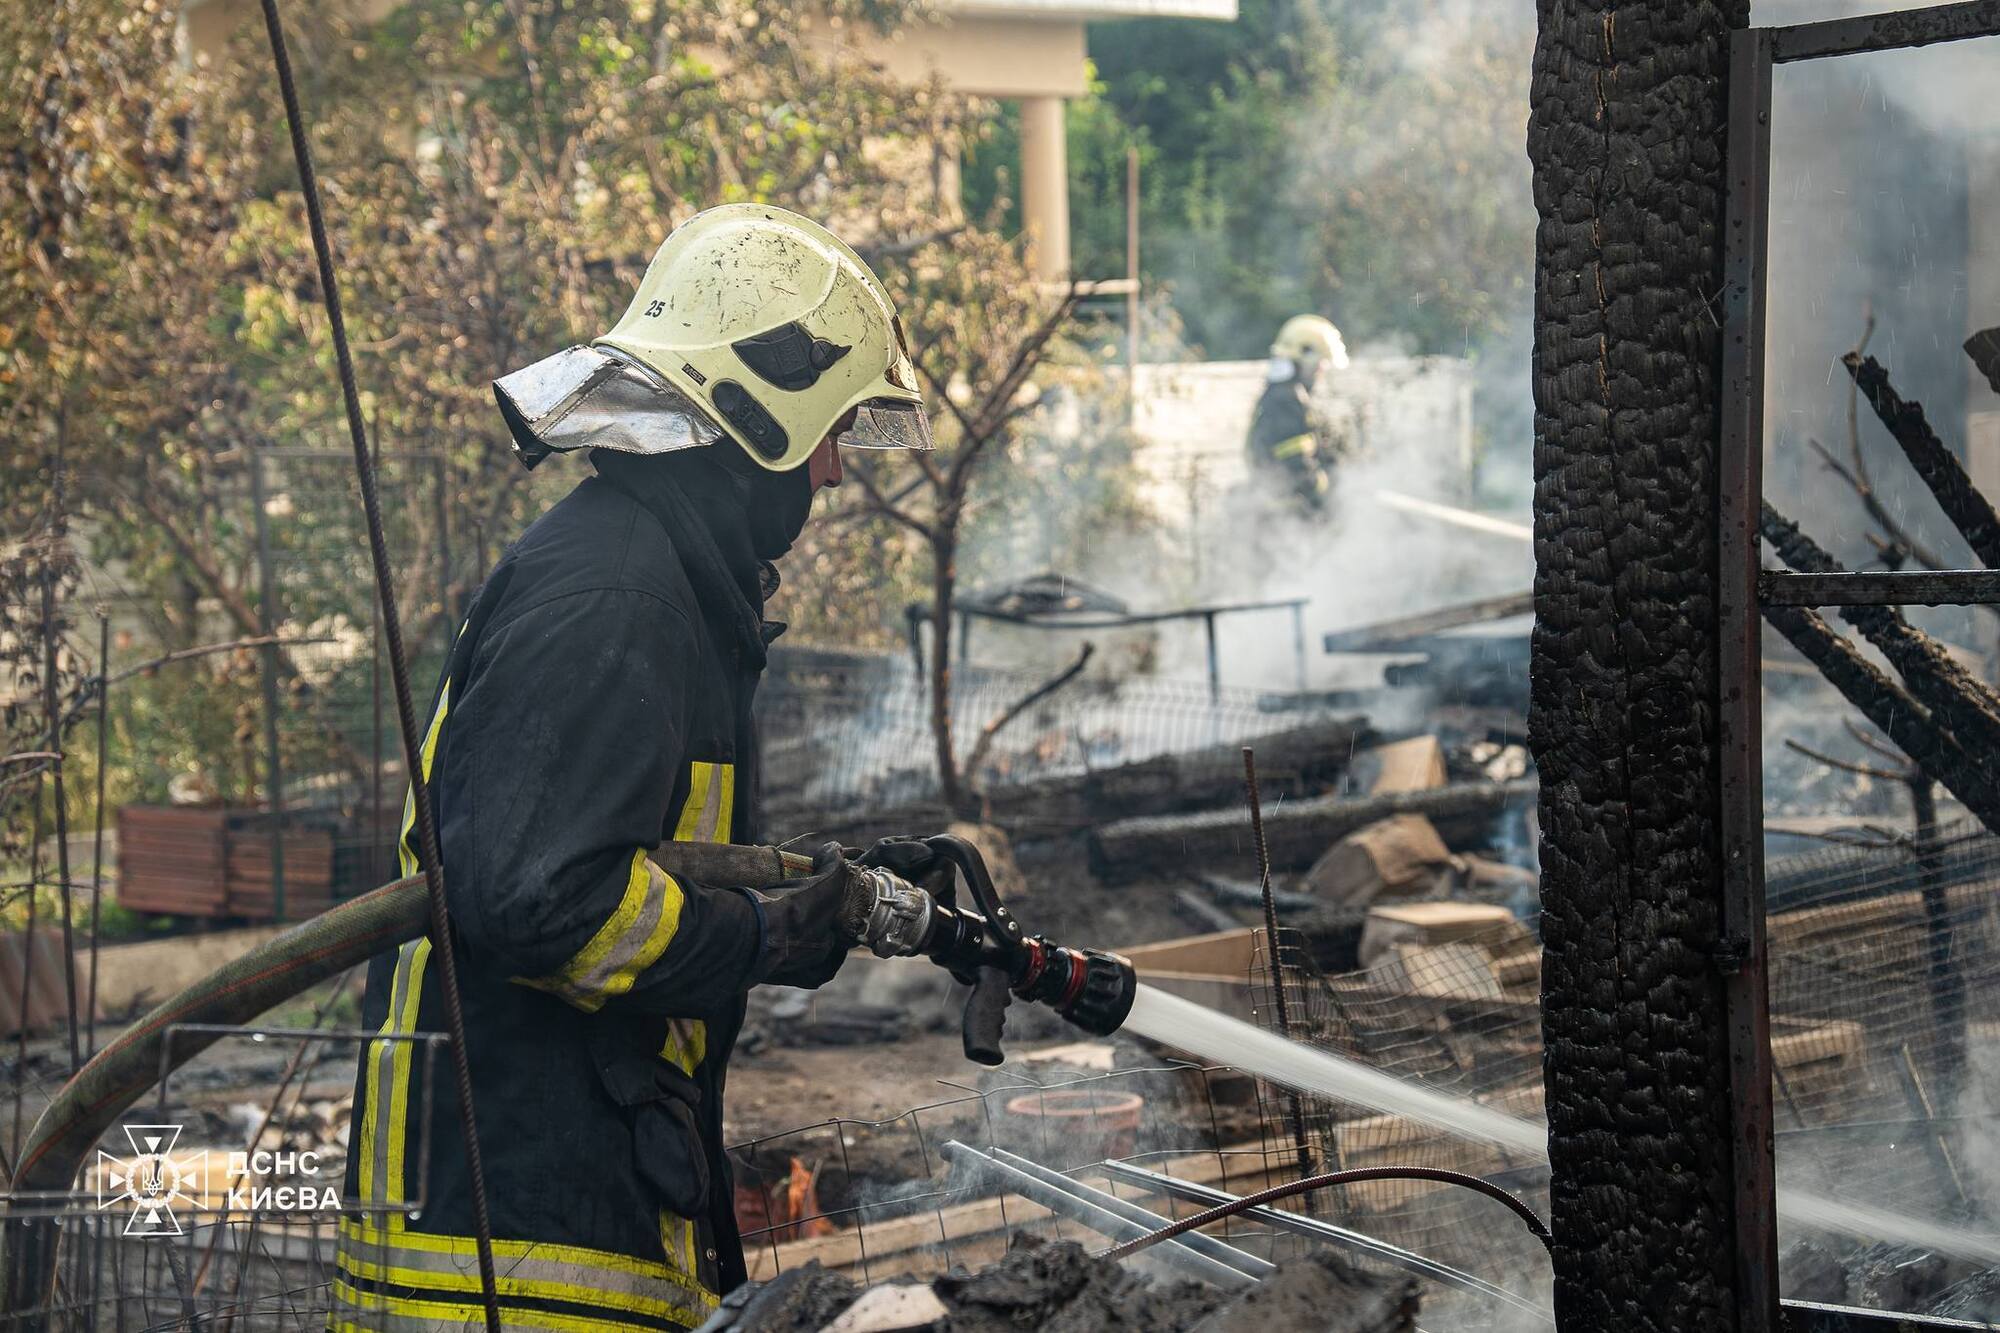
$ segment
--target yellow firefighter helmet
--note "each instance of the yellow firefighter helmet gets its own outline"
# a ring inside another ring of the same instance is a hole
[[[849,446],[929,449],[931,437],[905,336],[886,288],[854,251],[817,223],[776,206],[738,203],[702,211],[675,230],[658,250],[622,319],[588,348],[571,348],[494,383],[521,457],[531,466],[556,450],[604,448],[644,454],[709,444],[726,435],[765,470],[794,470],[851,410],[855,421],[840,437]]]
[[[1328,319],[1315,315],[1300,315],[1291,318],[1282,326],[1270,349],[1272,356],[1285,358],[1295,363],[1308,379],[1318,368],[1345,369],[1350,362],[1339,330]]]

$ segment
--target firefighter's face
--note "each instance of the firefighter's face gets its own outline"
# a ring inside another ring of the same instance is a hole
[[[856,409],[851,409],[836,422],[807,460],[808,478],[812,492],[816,493],[819,489],[838,487],[844,478],[839,449],[839,439],[842,433],[851,428],[856,418]]]

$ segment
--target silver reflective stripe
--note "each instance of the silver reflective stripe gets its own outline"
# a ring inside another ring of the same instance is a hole
[[[705,843],[719,841],[717,835],[725,786],[724,775],[719,769],[713,772],[708,783],[693,841]]]
[[[646,876],[646,887],[637,918],[614,940],[602,958],[596,960],[580,975],[568,980],[569,988],[600,1003],[605,996],[629,991],[633,978],[653,960],[641,957],[659,932],[663,916],[667,913],[670,887],[678,894],[677,886],[672,886],[667,876],[648,859],[642,861]],[[622,980],[622,984],[614,986],[614,980]]]
[[[586,1012],[596,1012],[611,998],[630,991],[639,976],[663,954],[675,936],[684,902],[681,887],[648,859],[643,848],[634,852],[627,886],[616,909],[580,951],[555,974],[538,978],[514,978],[515,982],[548,991]]]

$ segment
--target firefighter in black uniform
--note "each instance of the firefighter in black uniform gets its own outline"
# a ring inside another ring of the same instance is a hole
[[[1304,314],[1288,320],[1272,345],[1265,389],[1255,408],[1245,443],[1252,481],[1266,490],[1288,494],[1309,512],[1321,509],[1329,497],[1338,444],[1332,429],[1313,405],[1311,395],[1323,371],[1343,369],[1349,363],[1340,333],[1327,319]]]
[[[587,450],[596,472],[525,532],[483,584],[442,677],[422,751],[423,776],[435,805],[454,927],[503,1321],[509,1328],[658,1329],[698,1326],[746,1273],[721,1135],[726,1064],[753,985],[820,986],[840,968],[847,942],[835,925],[848,871],[837,847],[823,848],[813,876],[781,894],[694,883],[665,873],[647,854],[665,840],[748,841],[756,783],[750,707],[774,627],[761,618],[780,557],[803,528],[816,489],[840,480],[838,443],[928,448],[921,398],[889,296],[862,260],[820,226],[773,207],[734,204],[695,216],[666,240],[619,325],[590,347],[573,347],[495,382],[495,393],[521,458],[531,467],[553,452]],[[438,1076],[422,1040],[445,1027],[431,940],[422,938],[371,965],[354,1113],[331,1318],[338,1329],[459,1329],[483,1320],[466,1160],[452,1080]],[[404,873],[419,869],[405,807]]]

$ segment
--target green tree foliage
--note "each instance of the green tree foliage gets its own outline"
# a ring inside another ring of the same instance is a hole
[[[1495,334],[1528,301],[1533,217],[1523,145],[1532,12],[1521,3],[1460,0],[1243,0],[1238,21],[1225,25],[1165,19],[1105,23],[1090,30],[1096,77],[1091,96],[1071,103],[1068,119],[1075,267],[1086,278],[1123,274],[1125,151],[1136,147],[1141,163],[1142,272],[1149,281],[1169,283],[1189,341],[1211,358],[1258,357],[1283,319],[1303,311],[1327,313],[1355,343],[1392,338],[1419,352],[1463,353]],[[967,194],[975,205],[1005,200],[1018,132],[1007,113],[969,156]]]
[[[957,224],[931,192],[961,116],[935,88],[902,86],[853,59],[834,64],[806,29],[916,21],[900,0],[836,0],[804,8],[730,0],[414,0],[368,23],[347,3],[286,6],[370,429],[380,451],[408,643],[435,653],[484,564],[582,470],[553,461],[531,479],[514,461],[487,388],[491,378],[610,327],[659,241],[693,211],[722,202],[766,199],[823,219],[858,242],[914,304],[904,313],[938,382],[985,391],[1029,285],[1016,246],[988,228]],[[280,631],[336,639],[335,645],[281,651],[287,763],[297,773],[363,774],[371,590],[347,464],[332,354],[262,24],[244,23],[224,55],[186,65],[177,57],[172,0],[56,0],[52,7],[11,6],[0,19],[0,170],[0,415],[7,542],[39,523],[59,434],[77,532],[87,534],[93,565],[129,592],[135,657],[258,632],[262,621],[249,467],[266,446],[323,448],[328,458],[266,458]],[[170,773],[199,767],[226,798],[252,798],[260,775],[255,655],[220,654],[128,682],[114,716],[130,770],[113,788],[158,798]],[[868,646],[894,641],[903,606],[932,585],[926,544],[849,499],[795,554],[780,607],[803,638]],[[1012,467],[1028,434],[1010,414],[985,466]]]

